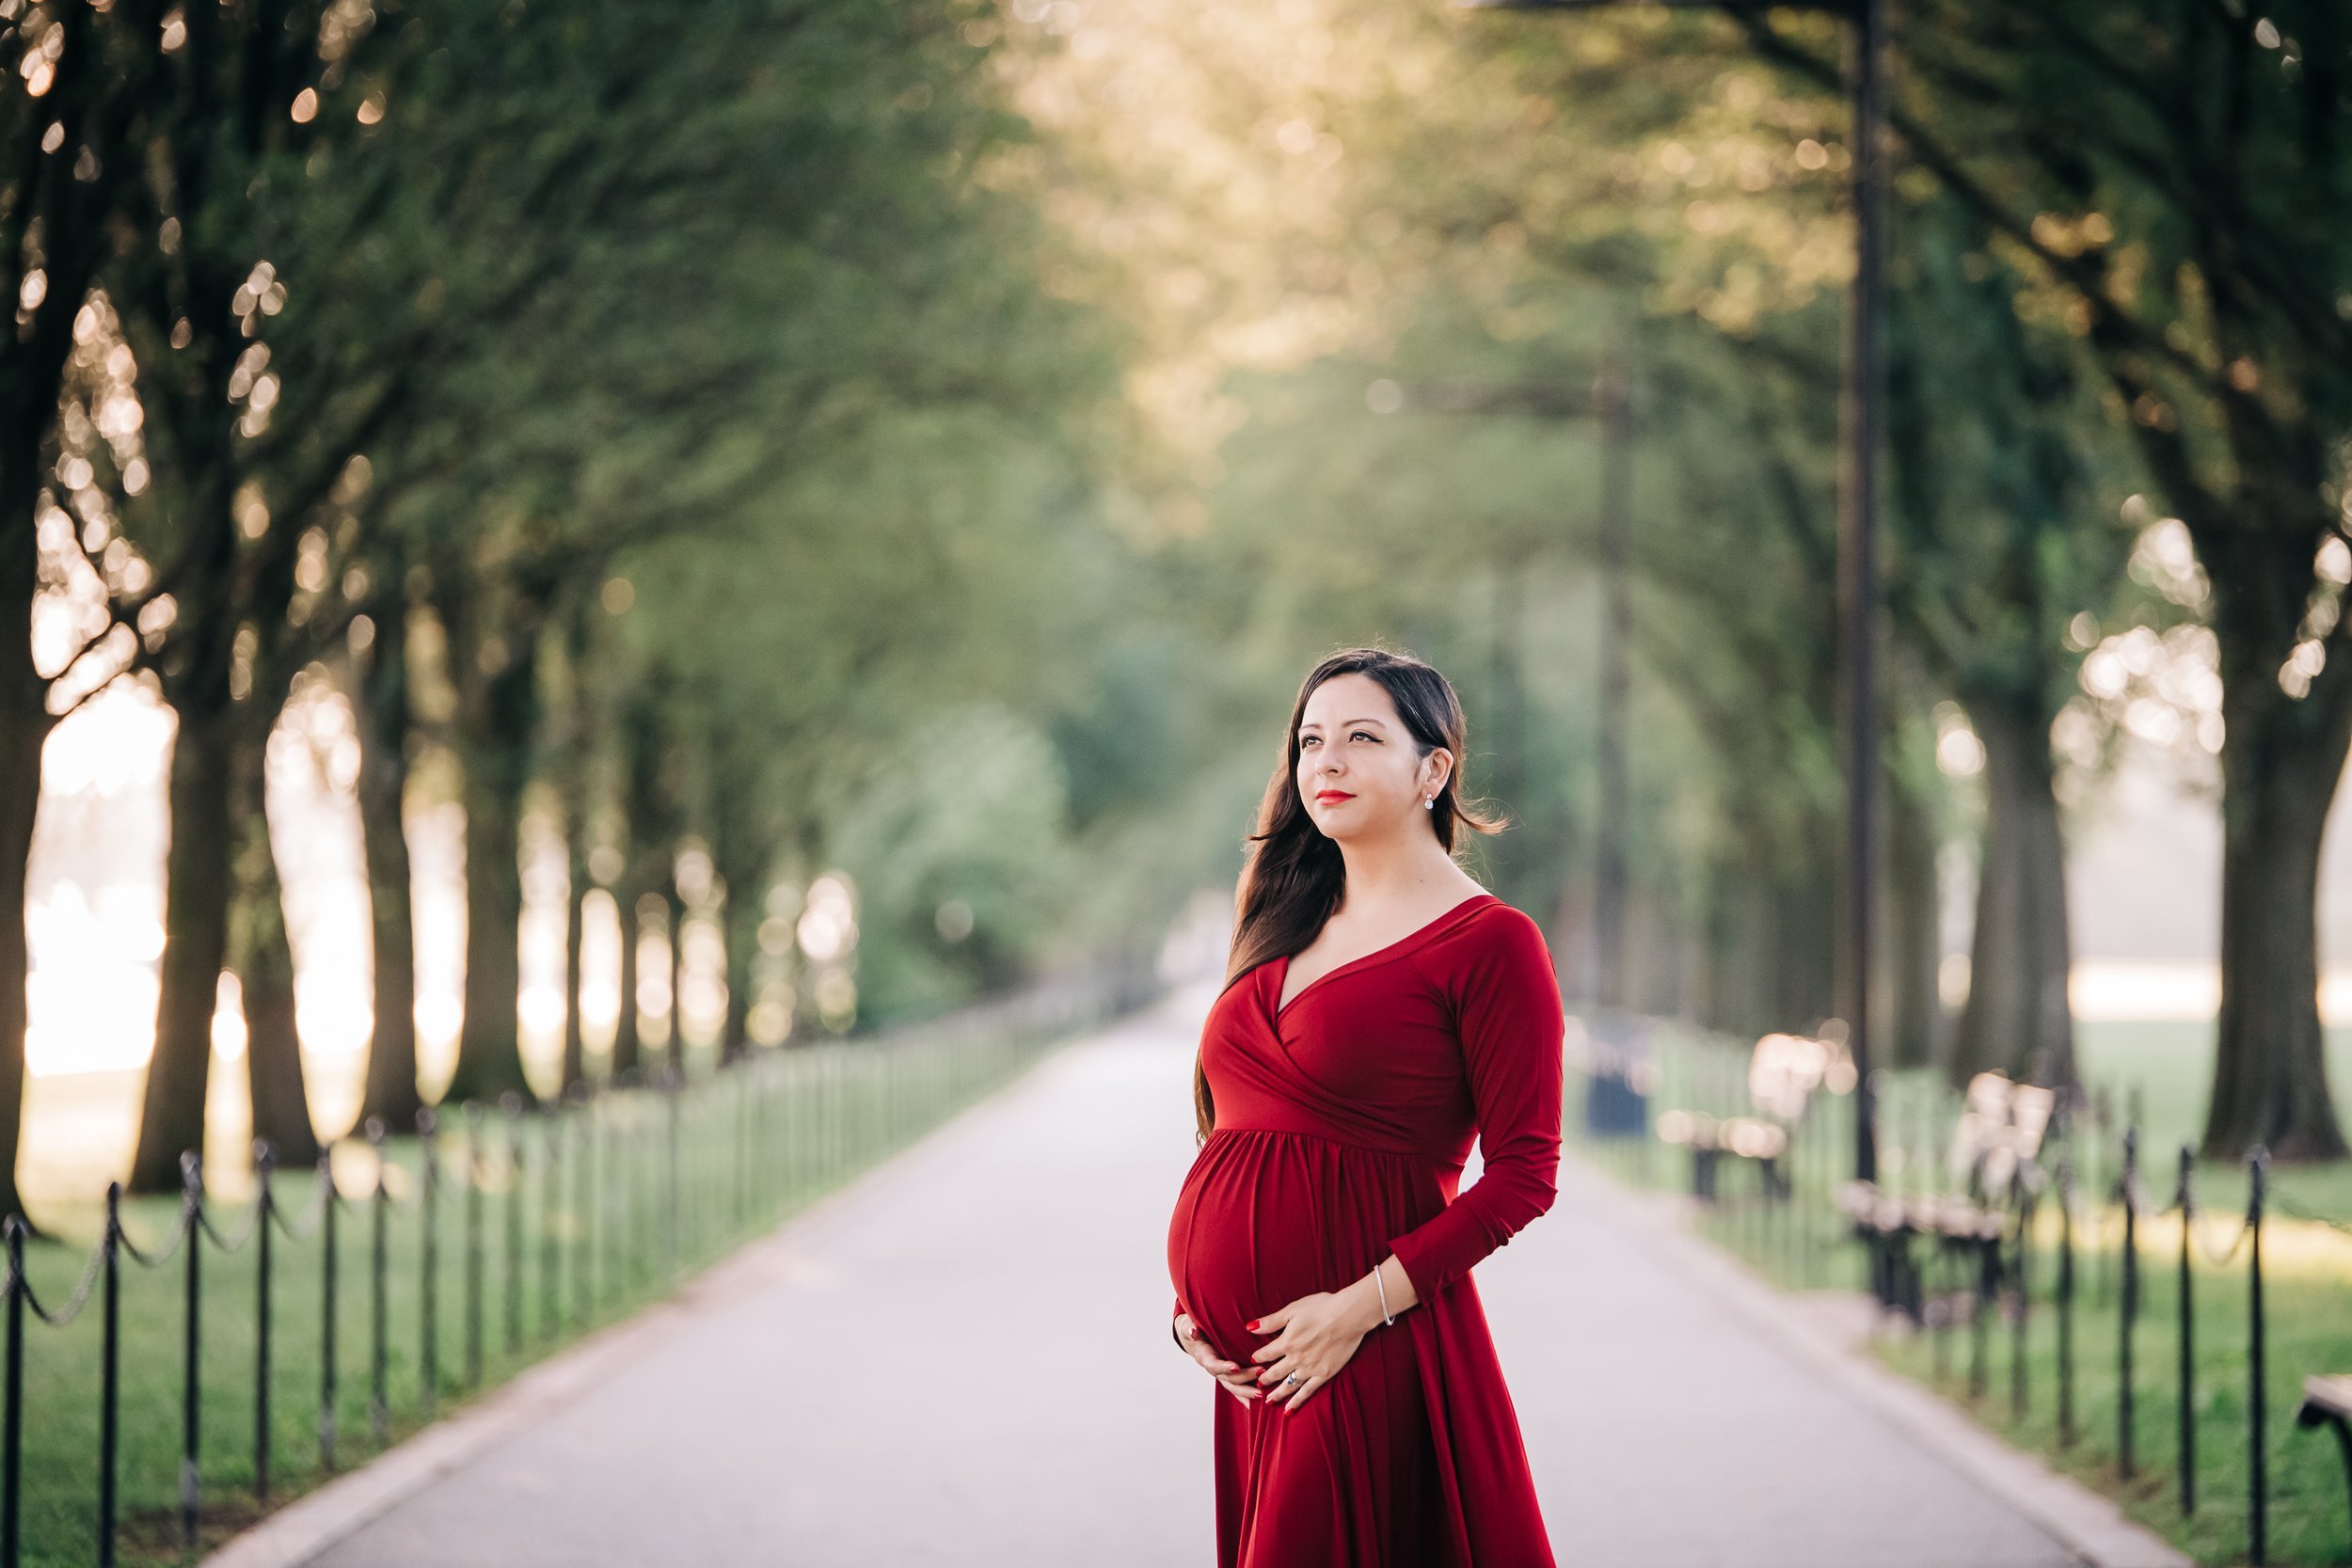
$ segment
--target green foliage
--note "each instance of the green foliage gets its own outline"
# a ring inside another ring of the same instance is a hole
[[[860,892],[860,1011],[877,1020],[936,1011],[972,993],[1004,989],[1020,977],[1026,959],[1056,938],[1068,888],[1082,871],[1073,852],[1059,757],[1047,737],[1009,710],[992,705],[933,715],[905,737],[872,773],[827,835],[829,861],[851,872]]]

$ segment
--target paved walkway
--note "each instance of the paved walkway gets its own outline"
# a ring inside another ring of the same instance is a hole
[[[1212,1386],[1165,1340],[1164,1222],[1191,1152],[1188,1075],[1199,994],[1047,1059],[1028,1077],[767,1242],[617,1367],[311,1559],[327,1568],[808,1564],[827,1568],[1199,1568],[1213,1562],[1207,1438]],[[1586,1167],[1567,1164],[1554,1210],[1478,1270],[1564,1568],[2059,1568],[2076,1557],[1675,1262],[1672,1238]]]

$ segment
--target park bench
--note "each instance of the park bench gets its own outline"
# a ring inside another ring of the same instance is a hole
[[[2304,1383],[2304,1399],[2296,1417],[2298,1427],[2332,1426],[2344,1464],[2348,1497],[2352,1496],[2352,1375],[2312,1375]]]
[[[1757,1164],[1763,1192],[1773,1198],[1787,1196],[1786,1178],[1778,1160],[1788,1145],[1787,1129],[1760,1118],[1740,1117],[1721,1118],[1703,1113],[1674,1110],[1661,1114],[1657,1129],[1661,1141],[1688,1148],[1692,1155],[1692,1193],[1694,1197],[1712,1204],[1720,1196],[1720,1167],[1724,1158],[1751,1160]]]
[[[1751,1161],[1757,1168],[1759,1190],[1770,1200],[1785,1200],[1792,1192],[1791,1178],[1782,1160],[1790,1146],[1791,1129],[1802,1119],[1813,1092],[1851,1068],[1841,1042],[1777,1033],[1762,1036],[1752,1050],[1746,1080],[1749,1101],[1756,1114],[1719,1117],[1704,1112],[1677,1109],[1661,1115],[1657,1132],[1661,1142],[1687,1147],[1691,1153],[1692,1196],[1710,1204],[1718,1199],[1721,1165],[1725,1159]]]
[[[1932,1238],[1940,1250],[1971,1254],[1980,1266],[1979,1291],[1994,1288],[2007,1210],[2020,1181],[2030,1178],[2057,1103],[2053,1089],[2013,1083],[2003,1073],[1989,1071],[1974,1075],[1965,1093],[1947,1159],[1947,1176],[1959,1192],[1902,1196],[1874,1181],[1849,1180],[1836,1194],[1836,1204],[1855,1236],[1868,1247],[1873,1293],[1884,1307],[1901,1311],[1917,1325],[1925,1323],[1924,1267],[1912,1249],[1915,1239]]]

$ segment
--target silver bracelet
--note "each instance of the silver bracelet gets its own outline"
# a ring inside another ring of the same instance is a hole
[[[1385,1286],[1381,1276],[1380,1268],[1376,1265],[1372,1272],[1379,1297],[1384,1324],[1392,1326],[1394,1320],[1386,1302]]]

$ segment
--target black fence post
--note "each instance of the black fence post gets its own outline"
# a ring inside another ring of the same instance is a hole
[[[182,1452],[179,1481],[183,1545],[192,1548],[197,1544],[199,1516],[200,1364],[200,1264],[203,1217],[200,1156],[194,1150],[182,1153],[183,1210],[187,1253],[183,1274],[183,1410]]]
[[[255,1145],[258,1210],[254,1223],[258,1244],[257,1264],[256,1371],[255,1382],[254,1488],[257,1500],[267,1501],[270,1482],[270,1414],[272,1245],[274,1148],[264,1139]]]
[[[507,1183],[504,1224],[505,1275],[503,1286],[506,1351],[511,1357],[518,1352],[521,1344],[523,1245],[523,1159],[519,1129],[519,1096],[509,1090],[500,1097],[504,1133],[505,1173]]]
[[[330,1145],[323,1148],[318,1160],[318,1179],[321,1185],[321,1209],[322,1276],[320,1402],[318,1432],[322,1470],[332,1472],[336,1466],[337,1433],[337,1323],[338,1275],[337,1216],[340,1196],[335,1185]]]
[[[1970,1322],[1971,1344],[1969,1392],[1972,1400],[1982,1399],[1988,1389],[1991,1318],[1997,1307],[2000,1269],[2000,1244],[1997,1227],[1988,1235],[1982,1213],[1973,1217],[1978,1228],[1967,1250],[1975,1272]],[[1996,1214],[1993,1224],[2000,1223]]]
[[[2194,1306],[2191,1266],[2192,1229],[2194,1214],[2194,1149],[2185,1143],[2180,1149],[2176,1200],[2182,1226],[2178,1260],[2178,1429],[2180,1508],[2185,1516],[2194,1513],[2196,1505],[2196,1469],[2193,1338],[2194,1331]]]
[[[818,1189],[829,1186],[841,1162],[841,1099],[838,1046],[829,1041],[816,1048],[821,1053],[816,1063],[818,1090],[815,1105],[818,1120]]]
[[[562,1150],[563,1134],[562,1101],[559,1098],[543,1102],[540,1108],[542,1164],[541,1185],[541,1305],[539,1338],[545,1341],[560,1332],[559,1316],[561,1272],[559,1212],[564,1190]]]
[[[2119,1468],[2125,1480],[2135,1474],[2134,1432],[2134,1341],[2138,1296],[2138,1283],[2136,1244],[2136,1189],[2137,1159],[2137,1129],[2135,1124],[2125,1130],[2122,1171],[2118,1189],[2122,1210],[2122,1231],[2121,1248],[2121,1309],[2119,1341]]]
[[[483,1167],[484,1114],[479,1102],[469,1101],[465,1107],[467,1175],[463,1195],[464,1233],[463,1283],[465,1301],[464,1338],[465,1378],[469,1386],[479,1386],[483,1375],[484,1354],[484,1258],[481,1171]]]
[[[586,1249],[580,1282],[582,1323],[589,1322],[602,1297],[605,1276],[610,1265],[610,1238],[605,1217],[610,1205],[607,1145],[608,1081],[590,1085],[585,1095],[587,1152],[584,1171],[588,1196],[583,1222]]]
[[[779,1194],[776,1141],[772,1135],[774,1117],[775,1062],[773,1046],[767,1046],[751,1058],[751,1083],[754,1092],[752,1145],[754,1163],[754,1199],[756,1212],[764,1218],[772,1213]]]
[[[2058,1387],[2058,1443],[2062,1449],[2075,1442],[2074,1356],[2073,1313],[2076,1284],[2073,1223],[2074,1181],[2071,1152],[2059,1166],[2058,1192],[2060,1212],[2059,1264],[2057,1303],[2057,1349]]]
[[[2028,1406],[2027,1344],[2030,1314],[2030,1286],[2029,1264],[2031,1238],[2038,1207],[2034,1191],[2021,1180],[2017,1190],[2017,1229],[2013,1266],[2013,1291],[2014,1314],[2012,1319],[2011,1416],[2022,1418]]]
[[[804,1039],[794,1060],[794,1090],[790,1106],[792,1158],[792,1191],[795,1201],[803,1201],[818,1189],[823,1132],[816,1046]]]
[[[576,1328],[584,1332],[592,1319],[594,1296],[592,1269],[596,1240],[594,1219],[597,1205],[595,1161],[596,1116],[594,1085],[584,1081],[576,1085],[571,1098],[576,1110],[572,1118],[576,1128],[571,1193],[572,1280]]]
[[[836,1072],[836,1097],[839,1124],[839,1132],[834,1173],[836,1180],[856,1165],[862,1132],[862,1111],[858,1072],[859,1061],[850,1053],[850,1048],[846,1040],[835,1039],[832,1047]]]
[[[2085,1148],[2090,1164],[2083,1185],[2094,1194],[2109,1191],[2112,1183],[2108,1162],[2111,1151],[2105,1136],[2115,1127],[2113,1109],[2115,1095],[2111,1085],[2102,1084],[2092,1091],[2093,1119],[2096,1132]],[[2093,1307],[2106,1307],[2115,1285],[2113,1263],[2104,1245],[2093,1245],[2086,1258],[2089,1273],[2087,1298]]]
[[[116,1560],[117,1481],[119,1418],[119,1203],[121,1184],[114,1180],[107,1187],[102,1265],[103,1273],[100,1460],[98,1482],[98,1568],[112,1568]]]
[[[0,1230],[5,1232],[8,1260],[5,1365],[5,1390],[0,1392],[0,1568],[18,1568],[21,1561],[20,1508],[22,1469],[23,1351],[24,1329],[24,1221],[12,1212],[0,1221]]]
[[[662,1093],[666,1102],[666,1220],[663,1252],[663,1279],[675,1275],[681,1258],[680,1123],[682,1113],[681,1077],[675,1061],[665,1064],[662,1079]]]
[[[1929,1278],[1935,1279],[1934,1336],[1931,1343],[1933,1376],[1939,1386],[1948,1378],[1950,1368],[1950,1339],[1956,1313],[1953,1285],[1953,1242],[1939,1219],[1923,1220],[1920,1240],[1927,1250],[1915,1264],[1923,1295],[1930,1293]],[[1910,1241],[1900,1233],[1873,1244],[1886,1248],[1909,1248]],[[1890,1251],[1890,1258],[1902,1256]]]
[[[2248,1401],[2249,1456],[2249,1562],[2258,1568],[2266,1564],[2266,1353],[2263,1281],[2262,1237],[2267,1159],[2266,1149],[2258,1144],[2249,1154],[2249,1196],[2248,1216],[2249,1253],[2249,1377]]]
[[[617,1234],[614,1276],[618,1292],[623,1299],[645,1275],[643,1175],[641,1167],[646,1144],[644,1124],[651,1096],[651,1084],[641,1072],[632,1082],[624,1101],[624,1114],[616,1130],[614,1177],[618,1184],[619,1199],[615,1206]]]
[[[739,1093],[744,1096],[746,1165],[744,1169],[746,1212],[745,1222],[748,1226],[755,1215],[762,1219],[768,1214],[768,1167],[763,1158],[768,1107],[766,1098],[768,1083],[764,1047],[745,1046],[745,1053],[737,1063]]]
[[[632,1183],[631,1135],[641,1103],[633,1080],[628,1080],[621,1094],[608,1099],[607,1125],[600,1160],[605,1168],[602,1176],[610,1193],[611,1234],[604,1270],[608,1292],[625,1299],[633,1273],[631,1241],[634,1192]]]
[[[417,1114],[421,1164],[421,1372],[422,1409],[429,1418],[437,1406],[438,1392],[437,1189],[439,1182],[437,1145],[437,1119],[432,1107],[421,1107]]]
[[[388,1369],[388,1236],[389,1191],[386,1177],[386,1125],[379,1117],[369,1117],[364,1125],[364,1133],[375,1156],[375,1179],[371,1198],[371,1380],[370,1417],[373,1441],[379,1449],[387,1442],[389,1432]]]
[[[739,1232],[749,1226],[751,1206],[752,1117],[755,1108],[748,1081],[749,1061],[739,1058],[730,1070],[727,1080],[732,1089],[735,1101],[737,1139],[736,1155],[735,1225]]]

